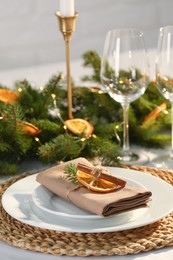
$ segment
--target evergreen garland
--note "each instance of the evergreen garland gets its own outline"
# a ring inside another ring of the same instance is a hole
[[[75,135],[64,127],[63,121],[68,119],[67,106],[67,93],[61,74],[53,75],[49,81],[38,89],[34,88],[26,79],[22,81],[17,81],[14,86],[20,98],[14,102],[8,103],[0,102],[0,175],[19,173],[20,162],[29,158],[34,158],[47,163],[55,163],[70,160],[80,156],[90,159],[101,158],[102,163],[109,165],[118,165],[116,157],[120,149],[123,131],[122,127],[123,123],[122,113],[122,109],[119,103],[115,102],[108,94],[101,92],[100,75],[100,67],[101,61],[99,55],[94,51],[89,51],[83,54],[84,66],[92,68],[93,73],[82,77],[83,81],[90,81],[95,83],[97,87],[93,87],[73,86],[73,112],[74,118],[82,118],[91,122],[94,126],[94,133],[88,137],[81,135]],[[164,134],[170,127],[170,104],[162,96],[158,91],[154,82],[150,82],[145,94],[130,105],[129,113],[130,143],[142,146],[155,147],[160,147],[170,143],[170,134]],[[29,122],[40,129],[40,133],[35,136],[26,134],[17,124],[22,121]],[[167,105],[167,113],[163,112],[156,118],[152,118],[145,123],[143,123],[147,115],[165,101]],[[0,85],[1,90],[8,87]]]

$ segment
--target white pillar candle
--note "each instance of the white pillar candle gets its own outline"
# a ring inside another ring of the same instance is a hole
[[[75,13],[74,8],[74,0],[60,0],[60,13],[61,15],[66,17],[69,16],[74,16]]]

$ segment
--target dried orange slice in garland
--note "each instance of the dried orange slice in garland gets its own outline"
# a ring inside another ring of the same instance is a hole
[[[5,103],[9,103],[17,101],[19,98],[19,96],[17,92],[12,90],[4,89],[0,89],[0,101],[4,102]]]
[[[20,122],[17,122],[17,126],[26,134],[31,136],[35,136],[39,134],[41,132],[39,128],[38,128],[34,125],[30,123],[22,121],[18,121]]]
[[[74,182],[84,186],[88,189],[95,192],[104,193],[112,192],[118,190],[126,185],[126,182],[123,180],[113,176],[106,171],[103,167],[94,167],[92,168],[85,165],[79,163],[76,169],[74,165],[69,165],[69,168],[64,172],[69,175],[71,175],[68,179]]]
[[[145,123],[149,121],[150,119],[154,119],[157,118],[162,111],[166,110],[166,103],[162,103],[161,105],[156,107],[144,120],[143,123]]]
[[[4,102],[5,103],[11,103],[17,101],[19,99],[19,95],[16,91],[5,89],[0,88],[0,101]],[[40,133],[40,129],[37,128],[37,127],[30,123],[22,121],[18,121],[17,123],[17,127],[21,129],[24,133],[28,135],[35,136],[39,134]],[[4,117],[3,118],[4,120]]]
[[[18,120],[17,119],[16,124],[17,129],[23,130],[22,131],[26,134],[31,136],[35,136],[37,135],[42,131],[39,128],[32,124],[25,121]],[[1,121],[2,119],[6,121],[7,121],[7,120],[6,116],[2,114]]]
[[[94,129],[93,125],[87,121],[83,119],[79,118],[74,118],[76,119],[69,119],[65,121],[64,120],[64,124],[67,128],[68,129],[75,134],[81,135],[79,134],[84,134],[84,136],[89,136],[93,133]]]

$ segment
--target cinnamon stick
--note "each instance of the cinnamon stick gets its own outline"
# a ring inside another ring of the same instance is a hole
[[[103,172],[102,171],[99,175],[99,178],[102,179],[109,181],[116,184],[117,185],[122,186],[120,187],[124,187],[126,185],[126,181],[123,180],[111,175],[107,174]],[[77,168],[79,170],[91,175],[95,176],[95,174],[93,174],[92,169],[93,171],[92,167],[90,167],[80,163],[78,163]]]

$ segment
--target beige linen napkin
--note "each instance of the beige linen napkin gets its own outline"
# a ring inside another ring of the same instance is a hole
[[[68,200],[80,208],[96,214],[104,216],[108,216],[114,214],[121,213],[129,210],[136,209],[142,207],[146,207],[149,200],[151,196],[151,192],[146,190],[133,187],[126,186],[122,189],[113,192],[107,193],[100,193],[91,191],[84,187],[73,183],[67,180],[66,176],[64,173],[64,169],[67,164],[72,163],[76,165],[79,163],[92,167],[93,165],[84,158],[77,158],[77,159],[55,166],[43,171],[38,174],[36,180],[50,191],[67,200]]]

